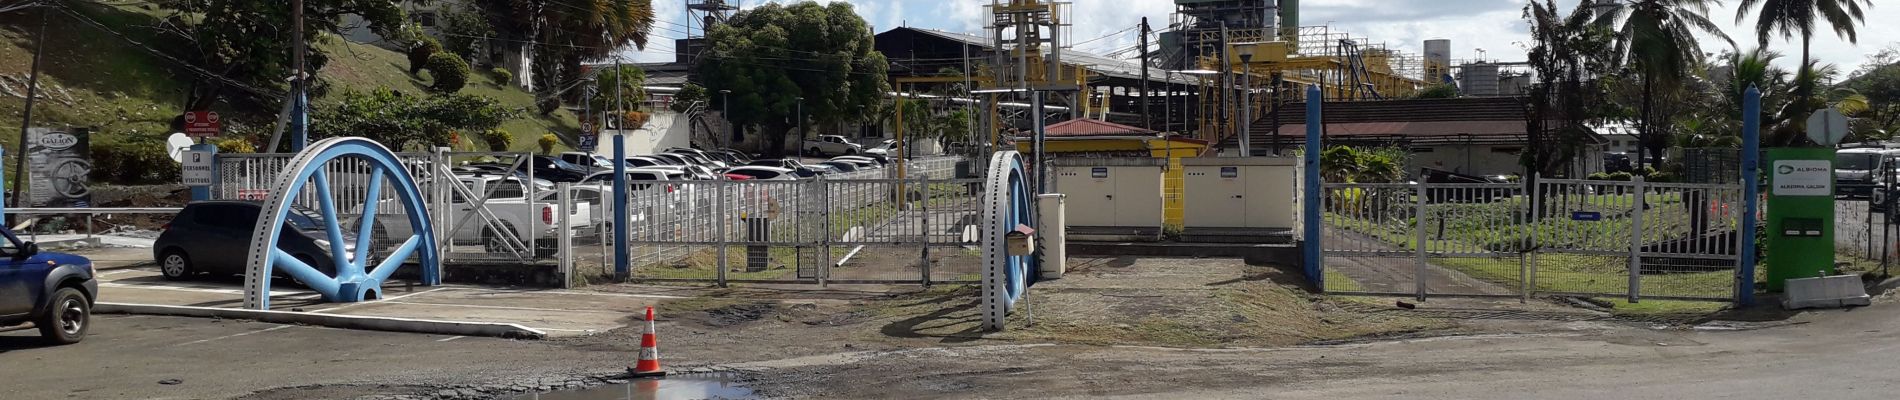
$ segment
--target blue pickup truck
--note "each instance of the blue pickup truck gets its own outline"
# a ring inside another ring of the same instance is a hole
[[[0,226],[0,327],[32,323],[47,341],[58,344],[72,344],[83,339],[89,327],[90,312],[97,297],[97,284],[92,263],[88,258],[70,254],[39,251],[37,244],[21,240],[9,230]]]

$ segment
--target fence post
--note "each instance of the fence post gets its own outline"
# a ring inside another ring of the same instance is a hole
[[[1428,254],[1427,249],[1429,241],[1425,228],[1426,224],[1427,194],[1428,196],[1427,184],[1421,181],[1415,185],[1416,192],[1415,207],[1414,213],[1416,265],[1415,274],[1415,283],[1416,299],[1422,301],[1426,300],[1428,289]]]
[[[716,265],[717,283],[719,287],[727,287],[728,253],[728,227],[731,223],[729,210],[732,206],[727,201],[727,191],[731,185],[732,181],[722,180],[715,180],[713,186],[715,188],[716,204],[714,208],[716,225],[715,230],[719,239],[716,242],[718,247],[716,251],[717,257]]]
[[[821,175],[814,183],[818,188],[821,201],[816,205],[820,220],[819,224],[818,251],[818,265],[821,284],[829,280],[831,267],[831,218],[828,212],[832,199],[831,193],[832,183]]]
[[[1629,303],[1638,303],[1640,294],[1640,281],[1642,264],[1641,259],[1642,238],[1644,233],[1643,217],[1646,206],[1647,192],[1644,178],[1639,175],[1632,178],[1634,196],[1631,223],[1629,249],[1627,299]]]
[[[928,205],[931,200],[931,190],[928,176],[920,176],[919,180],[922,196],[922,203],[919,208],[921,213],[922,227],[920,231],[921,253],[920,265],[921,273],[921,283],[926,288],[931,286],[930,276],[931,270],[931,261],[929,257],[930,239],[931,230],[929,209]],[[1042,226],[1039,221],[1038,227]]]
[[[571,215],[570,210],[574,210],[575,205],[572,198],[572,183],[563,182],[556,185],[557,195],[557,200],[560,205],[561,212],[557,213],[558,223],[557,245],[559,268],[563,278],[562,288],[571,288],[573,280],[573,257],[571,227]]]
[[[1542,219],[1542,192],[1541,187],[1543,180],[1540,173],[1534,173],[1531,181],[1529,217],[1524,219],[1528,224],[1529,243],[1524,244],[1528,246],[1520,253],[1520,303],[1527,303],[1531,295],[1534,279],[1534,273],[1541,228],[1539,223]]]
[[[1755,287],[1756,248],[1757,244],[1754,233],[1757,229],[1759,208],[1759,138],[1761,99],[1761,91],[1752,85],[1744,94],[1742,134],[1741,169],[1744,203],[1740,230],[1737,235],[1740,239],[1740,259],[1738,264],[1736,282],[1736,304],[1743,306],[1752,306]]]
[[[450,192],[454,183],[448,182],[453,176],[450,169],[452,161],[448,155],[449,147],[435,147],[432,155],[433,159],[431,170],[431,188],[434,193],[433,209],[429,211],[436,221],[449,221],[456,218],[449,208],[452,196]],[[452,253],[453,233],[452,226],[445,226],[433,222],[430,226],[437,241],[437,246],[441,260],[448,260]]]
[[[1323,126],[1323,95],[1318,85],[1309,85],[1306,90],[1306,138],[1303,153],[1303,163],[1305,168],[1303,189],[1304,203],[1302,233],[1306,242],[1303,252],[1302,262],[1309,282],[1317,289],[1324,291],[1324,283],[1322,247],[1323,240],[1321,192],[1323,191],[1320,174],[1321,135]]]

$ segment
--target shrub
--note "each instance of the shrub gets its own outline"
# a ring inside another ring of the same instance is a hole
[[[435,54],[440,53],[442,49],[441,44],[431,37],[421,36],[417,40],[407,51],[407,57],[410,64],[410,73],[415,74],[426,68],[426,65]]]
[[[497,85],[504,86],[509,85],[513,79],[512,73],[508,70],[497,66],[490,71],[494,78]]]
[[[469,66],[459,57],[452,54],[439,52],[430,56],[427,63],[427,68],[434,80],[431,89],[443,93],[454,93],[465,87],[469,72]]]
[[[90,147],[93,164],[90,177],[93,181],[125,185],[176,183],[180,170],[177,163],[170,158],[165,145],[155,140],[126,139],[126,141],[101,141],[92,143]]]
[[[555,146],[561,142],[558,136],[551,132],[550,133],[546,133],[540,137],[537,143],[543,155],[552,154]]]
[[[228,137],[214,140],[214,144],[217,146],[219,153],[256,153],[256,147],[250,140],[238,137]]]
[[[492,129],[481,132],[481,138],[488,146],[490,151],[494,151],[498,152],[507,151],[511,148],[513,137],[509,132],[496,129]]]

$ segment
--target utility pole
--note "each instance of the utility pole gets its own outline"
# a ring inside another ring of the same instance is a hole
[[[294,76],[292,85],[295,105],[293,109],[291,146],[293,152],[300,152],[305,148],[308,142],[308,118],[307,81],[310,75],[305,72],[305,58],[306,46],[303,32],[304,26],[304,0],[292,0],[292,12],[293,26],[292,31],[293,55],[292,71]]]
[[[1145,129],[1153,130],[1153,123],[1150,111],[1150,100],[1149,75],[1150,57],[1148,49],[1149,44],[1150,26],[1147,18],[1143,17],[1141,21],[1139,50],[1141,57],[1140,67],[1141,95],[1141,112]]]
[[[40,73],[44,49],[48,40],[46,32],[51,5],[42,4],[40,9],[41,23],[38,32],[34,58],[28,80],[28,85],[21,130],[18,148],[15,152],[16,160],[9,207],[19,207],[23,191],[23,178],[28,174],[24,167],[27,156],[25,149],[28,142],[28,132],[31,127],[35,102],[37,95],[37,79]]]
[[[622,92],[622,82],[624,82],[624,71],[622,71],[622,59],[616,54],[614,66],[614,75],[615,83],[614,90],[615,106],[614,125],[618,131],[617,134],[622,134],[626,131],[624,125],[626,112]]]

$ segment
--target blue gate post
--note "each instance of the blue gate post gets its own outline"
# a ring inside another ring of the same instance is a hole
[[[629,221],[628,186],[626,178],[626,163],[624,135],[617,132],[613,137],[613,155],[614,171],[613,182],[614,206],[613,215],[615,219],[613,224],[614,244],[614,272],[616,280],[624,281],[630,278],[630,258],[628,246],[628,225]]]
[[[210,151],[213,162],[212,167],[213,181],[212,185],[202,186],[191,186],[190,191],[191,201],[202,201],[211,200],[212,187],[217,186],[220,179],[218,175],[217,149],[216,145],[205,143],[191,145],[188,150],[195,151]]]
[[[1738,305],[1745,306],[1754,304],[1756,257],[1757,244],[1755,234],[1757,227],[1757,214],[1759,210],[1759,133],[1761,102],[1761,91],[1752,85],[1745,93],[1742,113],[1743,121],[1741,158],[1741,168],[1744,202],[1740,231],[1736,234],[1740,237],[1740,259],[1737,271],[1735,299]]]
[[[1322,212],[1321,195],[1323,191],[1320,172],[1321,132],[1323,102],[1322,93],[1317,85],[1309,85],[1306,95],[1307,99],[1306,122],[1306,141],[1303,153],[1304,159],[1303,228],[1304,232],[1303,265],[1309,282],[1318,290],[1324,291],[1323,264],[1321,245],[1323,233],[1321,225]]]

